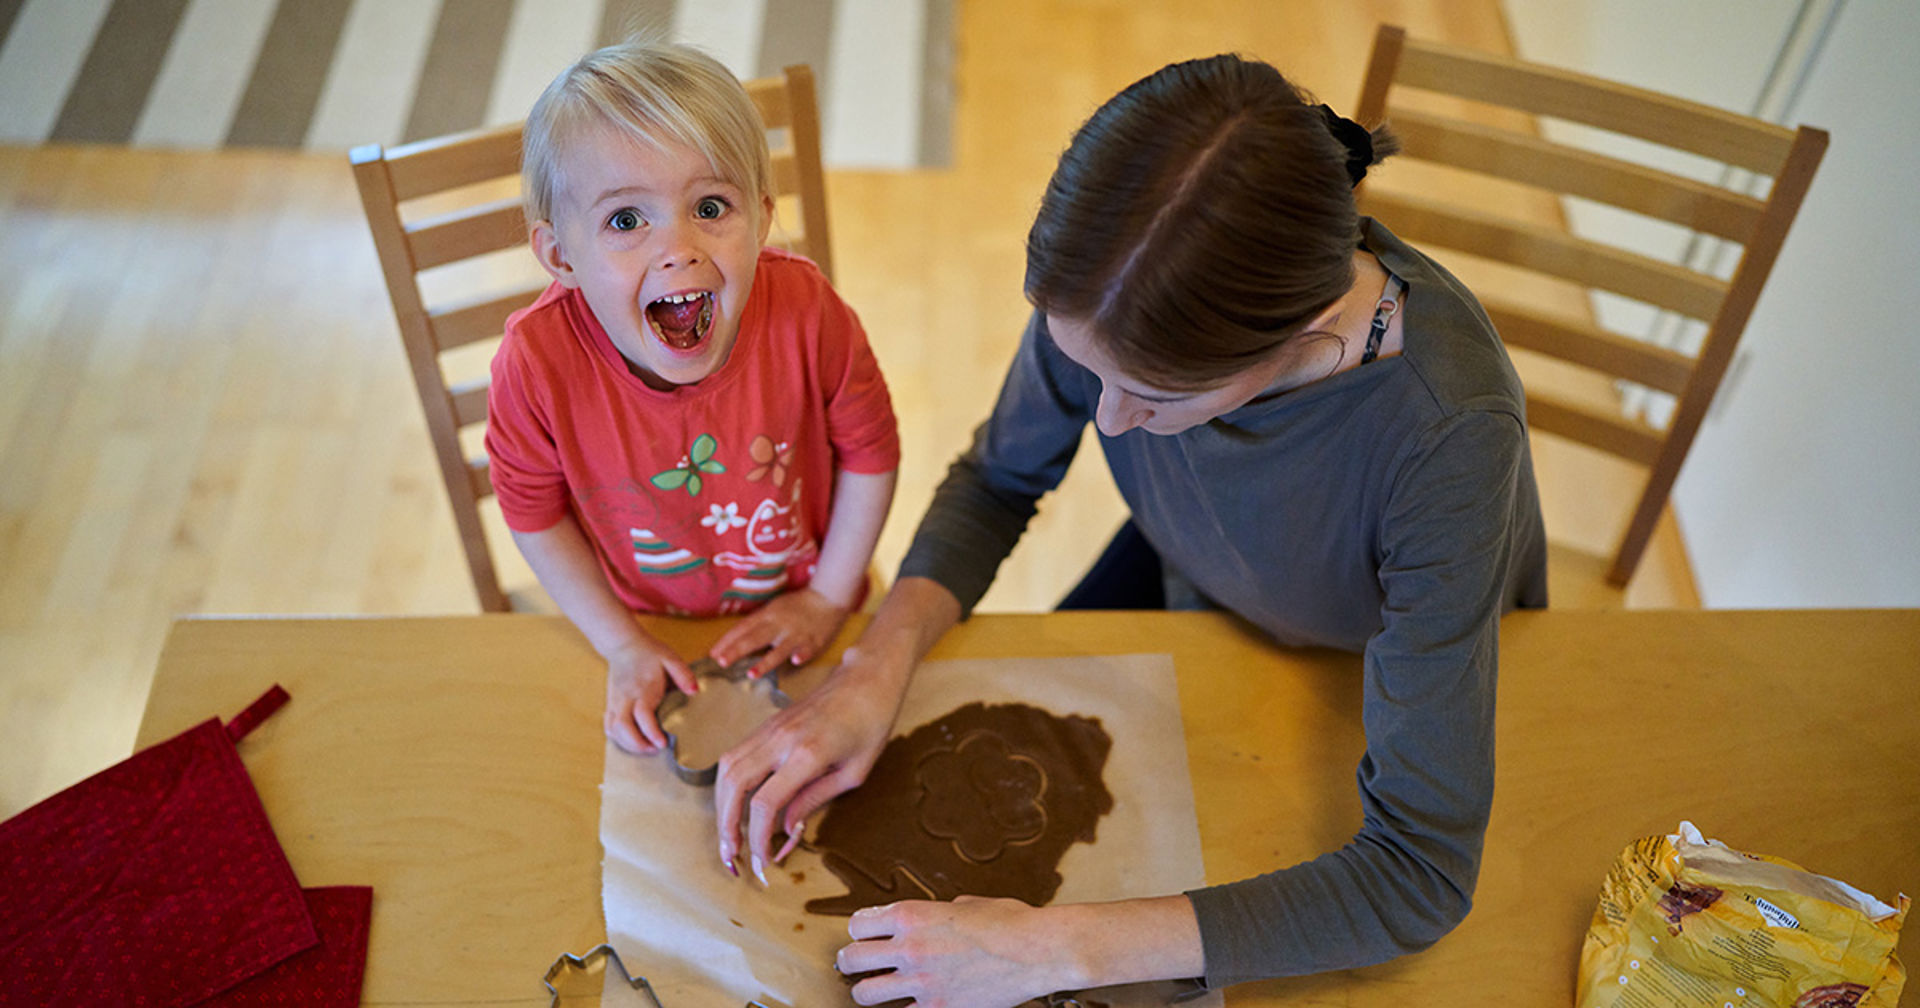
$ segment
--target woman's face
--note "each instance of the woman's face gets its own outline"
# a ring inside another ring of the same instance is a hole
[[[1139,428],[1156,435],[1175,435],[1239,408],[1274,382],[1281,369],[1280,354],[1255,364],[1221,384],[1199,392],[1164,390],[1125,374],[1106,352],[1102,341],[1089,324],[1048,313],[1045,319],[1054,342],[1066,356],[1095,374],[1103,386],[1095,413],[1095,424],[1102,434],[1111,437]]]

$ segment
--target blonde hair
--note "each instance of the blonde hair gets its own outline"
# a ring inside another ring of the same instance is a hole
[[[551,82],[532,108],[523,134],[522,189],[528,221],[551,221],[556,196],[565,184],[563,160],[568,143],[585,131],[606,128],[657,150],[678,144],[700,151],[721,178],[745,192],[755,217],[763,213],[764,199],[771,191],[771,165],[763,120],[739,80],[719,62],[696,49],[655,36],[639,36],[588,54]]]

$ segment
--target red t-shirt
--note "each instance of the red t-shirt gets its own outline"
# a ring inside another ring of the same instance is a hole
[[[635,611],[701,616],[748,611],[775,595],[810,582],[827,527],[836,470],[878,474],[898,468],[899,442],[888,391],[857,318],[810,261],[771,247],[762,251],[736,343],[725,365],[701,382],[667,391],[654,390],[633,375],[578,291],[554,283],[534,304],[512,316],[492,368],[486,443],[494,488],[509,528],[525,532],[546,530],[571,511],[585,532],[616,595]]]

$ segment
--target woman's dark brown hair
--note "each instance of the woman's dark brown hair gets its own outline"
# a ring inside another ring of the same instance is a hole
[[[1341,120],[1268,65],[1229,54],[1170,65],[1135,83],[1107,102],[1077,131],[1048,185],[1027,243],[1026,294],[1042,312],[1089,323],[1115,362],[1132,376],[1174,391],[1210,388],[1273,352],[1350,288],[1359,230],[1352,189],[1367,166],[1397,147],[1385,130],[1368,131]]]

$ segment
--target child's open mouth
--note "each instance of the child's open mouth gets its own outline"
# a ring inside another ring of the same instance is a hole
[[[670,348],[684,352],[697,348],[711,329],[713,313],[712,292],[698,292],[665,296],[648,304],[646,314],[657,336]]]

